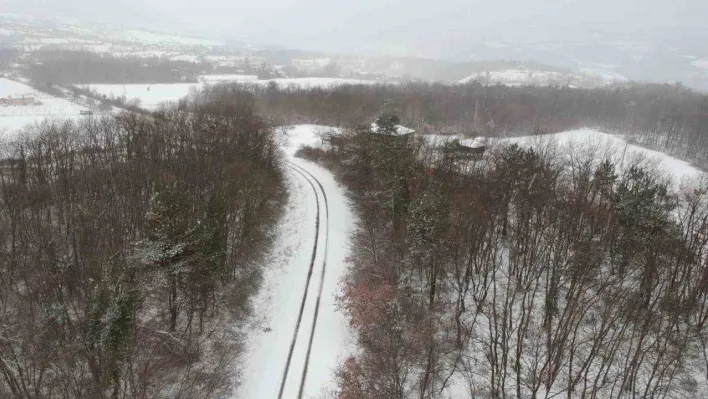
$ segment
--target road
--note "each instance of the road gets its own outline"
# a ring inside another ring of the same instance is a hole
[[[292,156],[294,148],[286,148],[287,158],[286,176],[290,195],[285,212],[278,226],[274,247],[265,272],[262,288],[254,303],[256,317],[251,327],[242,364],[241,386],[234,397],[243,398],[314,398],[333,387],[335,369],[351,351],[353,339],[345,317],[336,307],[339,284],[344,274],[354,218],[344,192],[328,171],[312,163]],[[298,142],[312,134],[310,127],[303,127],[293,132]]]

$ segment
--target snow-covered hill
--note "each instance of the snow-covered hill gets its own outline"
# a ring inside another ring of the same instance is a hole
[[[514,143],[525,146],[531,146],[541,149],[551,149],[570,159],[583,157],[588,158],[593,158],[599,162],[603,159],[609,159],[615,162],[620,168],[634,163],[638,163],[651,168],[666,176],[677,186],[682,182],[691,181],[704,177],[705,173],[687,162],[658,151],[652,150],[629,143],[623,138],[592,129],[580,129],[554,134],[535,136],[527,136],[501,139],[496,143]]]
[[[47,47],[65,47],[95,49],[99,45],[104,45],[106,50],[114,47],[118,50],[135,46],[176,48],[183,47],[211,47],[224,46],[226,42],[199,38],[189,37],[168,33],[126,28],[112,25],[86,23],[57,18],[37,18],[30,16],[6,14],[0,14],[0,35],[17,47],[24,49],[37,49]]]
[[[53,120],[57,120],[76,119],[81,117],[81,111],[87,110],[85,107],[75,104],[64,99],[55,97],[39,92],[28,86],[5,78],[0,78],[0,98],[6,98],[10,96],[33,95],[39,103],[34,105],[14,106],[0,106],[0,133],[4,133],[3,138],[11,137],[24,127],[30,124],[40,122],[46,119]]]

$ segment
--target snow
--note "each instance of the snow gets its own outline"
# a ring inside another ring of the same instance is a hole
[[[692,63],[690,64],[699,69],[708,70],[708,57],[706,58],[697,59],[691,62]]]
[[[297,125],[284,128],[278,130],[279,139],[285,152],[289,157],[293,157],[297,150],[305,146],[316,147],[321,146],[323,136],[333,133],[338,134],[342,132],[340,128],[318,125]]]
[[[16,96],[28,94],[33,94],[42,105],[20,106],[0,106],[0,133],[4,133],[2,137],[6,138],[18,133],[21,129],[31,124],[40,122],[46,119],[57,121],[72,119],[76,119],[80,117],[80,112],[86,108],[68,101],[64,99],[55,97],[39,92],[28,86],[5,78],[0,78],[0,98],[5,98],[9,96]]]
[[[55,38],[49,37],[47,38],[29,38],[24,40],[23,42],[29,44],[39,44],[54,45],[74,43],[75,41],[65,38]]]
[[[117,98],[125,96],[128,101],[136,99],[140,101],[140,107],[150,110],[154,110],[164,103],[176,102],[190,94],[191,91],[200,89],[201,84],[195,83],[176,83],[174,84],[109,84],[81,85],[81,87],[97,91],[98,93]]]
[[[704,172],[684,161],[661,152],[652,150],[628,143],[623,138],[592,129],[580,129],[553,134],[538,136],[527,136],[501,139],[501,143],[513,143],[540,148],[546,148],[556,146],[560,153],[569,156],[576,155],[590,151],[600,151],[596,154],[598,162],[603,158],[608,158],[618,163],[621,168],[633,161],[641,161],[645,164],[670,177],[674,183],[691,182],[703,177]]]
[[[308,171],[321,183],[327,196],[329,221],[323,207],[320,212],[320,231],[318,248],[304,312],[282,398],[297,397],[313,320],[318,291],[322,286],[322,294],[303,397],[315,397],[333,388],[335,368],[350,354],[354,345],[354,338],[345,316],[336,308],[336,297],[347,266],[346,259],[349,254],[349,239],[356,222],[345,192],[334,179],[330,172],[310,162],[293,157],[296,150],[303,144],[318,145],[319,135],[334,128],[310,125],[300,125],[279,130],[286,160]],[[254,302],[255,315],[247,340],[242,372],[242,384],[233,397],[242,398],[277,398],[297,319],[309,268],[315,234],[315,221],[317,210],[313,189],[303,177],[288,166],[286,176],[290,196],[283,216],[278,226],[273,250],[264,274],[262,287]],[[321,281],[321,266],[326,253],[326,273]],[[324,206],[322,197],[319,202]]]
[[[401,136],[414,133],[415,133],[415,130],[409,128],[401,125],[396,125],[396,134],[394,135]],[[379,128],[377,124],[372,122],[371,126],[371,130],[374,134],[379,132]]]
[[[512,47],[508,44],[500,41],[487,41],[483,43],[485,44],[484,45],[490,48],[501,49],[511,48]]]
[[[221,75],[203,75],[199,77],[199,80],[203,82],[243,82],[245,81],[250,82],[259,80],[257,75],[226,74]]]
[[[121,33],[121,38],[127,41],[139,42],[149,44],[178,44],[192,46],[219,46],[224,44],[223,42],[210,40],[198,39],[174,35],[136,30],[128,30]]]

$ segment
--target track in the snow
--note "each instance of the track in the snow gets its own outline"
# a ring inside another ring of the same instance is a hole
[[[316,258],[319,240],[320,216],[321,205],[320,204],[320,192],[322,196],[325,208],[325,216],[326,220],[325,231],[324,255],[322,263],[321,276],[310,334],[305,362],[302,373],[298,393],[298,398],[302,398],[304,393],[304,389],[317,321],[327,263],[328,241],[329,209],[327,196],[323,186],[312,174],[305,169],[289,161],[289,165],[292,170],[302,176],[309,184],[314,191],[317,208],[315,230],[315,241],[313,245],[312,254],[308,274],[296,324],[279,390],[278,399],[282,399],[299,331],[304,312],[305,305],[307,301],[308,292]],[[315,184],[320,188],[319,193]]]

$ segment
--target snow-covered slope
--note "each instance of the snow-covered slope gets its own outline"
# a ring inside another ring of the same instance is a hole
[[[137,50],[145,50],[149,48],[182,49],[208,48],[224,46],[225,42],[191,37],[174,34],[137,29],[128,29],[118,26],[105,24],[85,23],[59,18],[41,18],[25,15],[0,14],[0,36],[13,39],[12,44],[26,50],[35,50],[47,47],[56,47],[91,50],[91,46],[102,45],[107,51],[133,48]]]
[[[185,97],[192,91],[199,90],[202,84],[196,83],[176,83],[172,84],[112,84],[80,85],[84,88],[88,88],[106,96],[116,98],[124,97],[128,101],[140,100],[140,107],[150,110],[155,110],[162,104],[176,102]]]
[[[592,129],[582,129],[547,135],[507,138],[500,140],[501,143],[516,143],[522,145],[556,150],[565,157],[585,157],[592,156],[599,161],[608,158],[615,161],[620,167],[628,165],[634,162],[640,162],[649,167],[654,168],[671,179],[676,184],[697,179],[704,176],[704,172],[684,161],[661,152],[648,149],[628,143],[623,138]]]
[[[20,106],[0,106],[0,133],[4,133],[4,137],[10,137],[26,126],[46,119],[57,120],[75,119],[80,117],[80,112],[86,108],[63,99],[55,97],[39,92],[28,86],[5,78],[0,78],[0,98],[15,97],[23,95],[34,95],[40,104]]]

